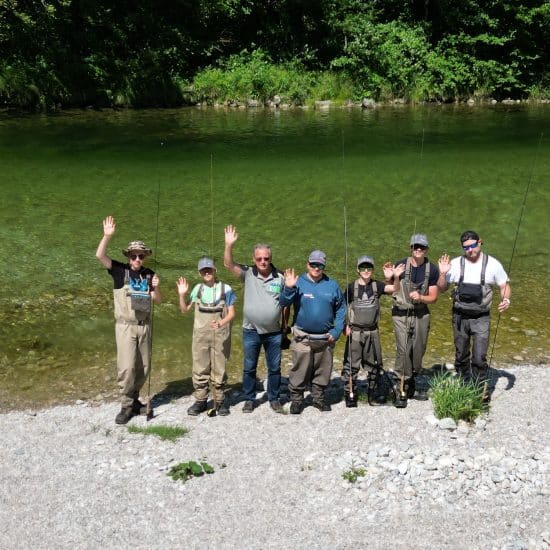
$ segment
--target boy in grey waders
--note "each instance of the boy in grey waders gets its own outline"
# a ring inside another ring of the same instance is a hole
[[[122,263],[112,259],[107,254],[107,245],[117,229],[113,216],[109,216],[102,221],[104,234],[97,248],[96,257],[113,278],[114,315],[116,320],[115,331],[117,350],[118,383],[121,396],[121,410],[114,419],[117,424],[126,424],[134,415],[145,414],[146,408],[139,399],[139,393],[149,375],[151,356],[152,335],[151,327],[152,301],[160,303],[159,277],[149,268],[144,267],[143,262],[153,252],[141,241],[131,241],[122,252],[128,259],[128,263]]]
[[[214,404],[213,412],[222,416],[229,415],[229,409],[225,403],[226,363],[230,356],[231,336],[231,322],[235,316],[235,303],[236,297],[231,287],[225,283],[216,280],[216,268],[212,259],[203,256],[198,263],[198,270],[203,282],[194,287],[187,302],[186,298],[189,287],[185,278],[181,277],[177,281],[180,309],[184,314],[194,307],[194,322],[192,348],[193,360],[192,374],[195,402],[187,411],[189,415],[196,416],[207,410],[207,401],[210,382]]]
[[[374,391],[378,390],[377,399],[381,402],[385,401],[385,395],[379,392],[384,388],[376,388],[382,380],[380,376],[383,366],[378,323],[380,316],[380,309],[379,298],[384,294],[391,294],[399,289],[399,275],[404,271],[404,265],[394,266],[390,263],[386,263],[383,267],[385,278],[396,281],[391,284],[372,279],[374,268],[374,259],[366,254],[357,259],[357,269],[358,279],[348,285],[345,292],[348,320],[345,328],[346,342],[342,375],[345,385],[345,397],[346,407],[357,407],[357,395],[356,386],[357,376],[360,368],[367,369],[369,385],[369,403]]]

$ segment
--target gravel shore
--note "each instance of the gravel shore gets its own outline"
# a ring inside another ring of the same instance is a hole
[[[241,413],[240,395],[233,393],[231,413],[228,417],[189,417],[185,411],[192,402],[190,396],[155,405],[155,417],[148,424],[143,416],[132,419],[128,425],[147,426],[162,424],[186,426],[190,433],[174,442],[164,441],[155,436],[129,433],[127,427],[113,423],[119,408],[116,403],[93,404],[84,402],[37,411],[0,413],[3,441],[0,450],[0,549],[114,548],[119,549],[183,548],[320,549],[392,548],[550,549],[549,423],[550,369],[546,366],[524,365],[497,369],[497,381],[489,413],[474,425],[443,426],[434,419],[431,403],[411,400],[407,409],[362,404],[356,409],[346,409],[343,402],[334,403],[332,412],[320,412],[308,406],[300,416],[274,413],[264,401],[252,414]],[[191,460],[205,460],[216,472],[184,482],[173,480],[166,474],[172,465]],[[354,483],[342,478],[343,472],[361,472]],[[342,388],[339,377],[331,384],[335,395]]]

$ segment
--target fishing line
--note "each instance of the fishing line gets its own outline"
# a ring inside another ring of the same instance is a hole
[[[532,166],[524,194],[517,226],[514,239],[512,251],[507,272],[508,276],[508,281],[510,280],[513,260],[515,253],[520,229],[523,219],[526,203],[539,155],[544,133],[541,132]],[[499,311],[493,339],[489,363],[487,368],[491,368],[498,330],[501,316],[501,312]],[[505,283],[508,287],[509,282]]]
[[[154,304],[154,300],[151,300],[151,333],[149,353],[149,367],[148,386],[146,404],[146,418],[147,422],[153,418],[153,412],[151,406],[151,381],[152,367],[153,347],[154,325],[154,317],[155,311]],[[155,249],[154,268],[155,274],[157,269],[158,255],[159,222],[160,202],[160,194],[161,188],[160,179],[159,179],[157,191],[157,200],[156,223]]]
[[[210,253],[210,257],[213,258],[214,238],[214,205],[213,182],[213,155],[211,152],[210,159],[210,203],[211,225],[211,240]]]

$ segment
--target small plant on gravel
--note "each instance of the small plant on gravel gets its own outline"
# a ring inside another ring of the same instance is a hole
[[[365,468],[358,467],[352,462],[350,468],[342,473],[342,478],[346,480],[351,483],[355,483],[359,477],[364,477],[367,473]]]
[[[430,381],[430,394],[434,409],[435,416],[439,418],[452,417],[455,421],[462,420],[471,422],[478,416],[488,408],[484,403],[483,398],[485,389],[482,383],[466,381],[461,377],[445,373],[433,377]]]
[[[131,433],[141,433],[147,435],[156,435],[164,440],[174,441],[178,438],[187,434],[189,430],[184,427],[161,425],[156,425],[145,427],[135,426],[129,426],[127,430]]]
[[[187,461],[189,462],[183,462],[173,466],[169,471],[168,474],[174,480],[180,480],[184,482],[193,477],[200,477],[206,474],[210,474],[214,473],[214,469],[212,466],[205,462]]]

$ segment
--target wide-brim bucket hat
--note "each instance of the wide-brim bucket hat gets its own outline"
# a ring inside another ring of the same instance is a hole
[[[144,242],[140,240],[131,241],[126,248],[122,250],[123,254],[128,257],[132,252],[139,252],[144,254],[148,256],[152,254],[152,250],[146,246]]]

